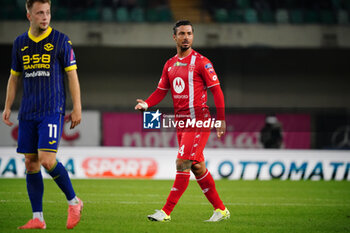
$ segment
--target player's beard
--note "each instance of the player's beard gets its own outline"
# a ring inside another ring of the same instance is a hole
[[[191,46],[186,47],[182,46],[180,48],[182,52],[183,52],[187,51],[190,47]]]

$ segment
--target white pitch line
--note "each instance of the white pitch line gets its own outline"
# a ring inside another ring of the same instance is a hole
[[[339,203],[325,204],[318,204],[300,203],[277,203],[279,204],[273,203],[225,203],[226,205],[241,206],[306,206],[325,207],[335,207],[339,206],[344,207],[350,207],[350,204]]]
[[[89,197],[89,196],[110,197],[153,197],[162,198],[168,195],[164,194],[131,194],[133,193],[128,194],[122,193],[86,193],[83,195]],[[271,200],[286,201],[284,202],[291,201],[302,201],[307,202],[311,201],[330,202],[336,202],[338,201],[334,199],[324,198],[303,198],[303,199],[280,197],[254,197],[255,200]],[[0,191],[0,194],[9,194],[13,195],[15,194],[22,195],[26,195],[27,197],[27,192],[10,192]],[[185,194],[186,198],[200,198],[204,195],[203,194],[199,192],[196,196],[196,194],[192,195],[188,194]],[[242,200],[247,199],[252,199],[250,198],[245,198],[239,197],[238,199]],[[337,204],[339,203],[334,203]]]
[[[346,207],[350,207],[350,204],[339,203],[333,204],[317,204],[297,203],[281,203],[277,204],[273,203],[229,203],[225,202],[225,205],[232,206],[277,206],[275,207],[282,206],[297,206],[304,207],[308,206],[323,207],[339,207],[337,206]],[[120,201],[116,203],[123,204],[165,204],[162,202],[146,202],[128,201]],[[210,203],[208,202],[200,202],[196,203],[190,202],[189,203],[185,202],[181,202],[182,204],[191,205],[207,205]]]

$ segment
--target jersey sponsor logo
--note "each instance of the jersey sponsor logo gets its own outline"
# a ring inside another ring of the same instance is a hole
[[[182,63],[178,61],[175,63],[174,62],[174,66],[187,66],[187,63]]]
[[[194,64],[190,64],[189,69],[190,72],[193,72],[195,68],[195,65]]]
[[[46,71],[33,71],[31,72],[25,72],[25,73],[24,77],[26,78],[41,77],[50,77],[50,72]]]
[[[24,66],[24,70],[31,69],[50,69],[50,64],[34,64],[32,65],[26,65]]]
[[[179,94],[182,93],[185,88],[185,83],[181,77],[176,77],[173,81],[173,87],[175,92]]]
[[[33,54],[32,56],[28,55],[24,55],[22,58],[24,67],[23,65],[24,70],[31,69],[50,69],[50,66],[51,58],[50,54]]]
[[[190,97],[187,95],[174,95],[173,98],[176,99],[187,99]]]
[[[212,68],[212,64],[211,63],[207,63],[205,66],[206,69]]]
[[[44,45],[44,49],[47,51],[51,51],[55,48],[54,47],[51,43],[48,43]]]
[[[26,49],[30,47],[26,46],[22,48],[21,49],[22,52],[26,50]]]

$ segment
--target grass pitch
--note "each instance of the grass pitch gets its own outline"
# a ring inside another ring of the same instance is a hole
[[[165,223],[152,222],[148,221],[146,216],[161,208],[165,202],[173,181],[141,180],[72,180],[73,185],[78,195],[84,202],[84,207],[82,219],[78,226],[73,230],[77,232],[115,232],[156,233],[161,232],[171,233],[240,232],[307,232],[350,232],[350,182],[320,181],[240,181],[216,180],[217,190],[231,213],[231,218],[227,221],[212,223],[202,222],[212,216],[212,208],[195,181],[191,181],[189,186],[171,215],[173,221]],[[32,216],[24,179],[0,179],[0,233],[18,232],[17,227],[26,223]],[[43,182],[45,186],[44,197],[44,216],[47,226],[46,232],[64,232],[67,213],[67,204],[64,196],[52,180],[47,179]],[[30,232],[42,232],[42,230],[30,230]]]

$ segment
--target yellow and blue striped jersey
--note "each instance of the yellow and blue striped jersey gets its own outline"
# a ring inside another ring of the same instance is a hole
[[[23,94],[18,118],[28,120],[57,113],[65,113],[65,108],[66,96],[64,76],[64,72],[77,69],[76,61],[71,41],[66,35],[49,27],[45,33],[38,37],[33,36],[29,31],[17,37],[13,44],[12,57],[11,73],[16,76],[23,75]]]

